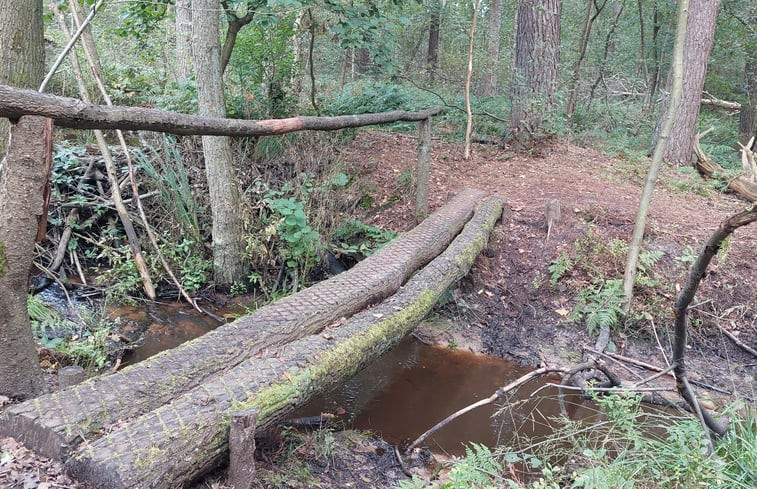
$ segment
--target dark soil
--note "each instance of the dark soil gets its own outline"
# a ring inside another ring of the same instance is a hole
[[[496,229],[489,246],[446,304],[437,308],[448,326],[441,330],[422,330],[418,334],[439,343],[447,342],[535,367],[543,362],[571,366],[584,358],[583,346],[593,347],[595,340],[583,323],[568,320],[579,292],[599,276],[621,278],[625,256],[622,247],[631,235],[647,162],[630,163],[564,142],[551,142],[540,151],[541,157],[520,156],[498,146],[476,145],[468,162],[462,159],[462,144],[433,141],[430,184],[432,210],[444,204],[449,197],[463,187],[475,187],[504,196],[510,206],[506,220]],[[672,304],[686,274],[688,263],[722,220],[744,208],[744,202],[713,190],[696,175],[666,167],[657,185],[647,223],[645,249],[662,252],[658,262],[648,274],[655,287],[640,288],[634,303],[634,320],[613,330],[613,342],[620,354],[664,367],[672,330]],[[754,349],[757,329],[757,232],[753,226],[738,230],[700,285],[693,309],[687,361],[692,377],[731,394],[700,389],[699,394],[722,406],[737,397],[754,399],[757,360],[723,335],[717,326],[727,329]],[[394,487],[404,477],[391,448],[385,442],[349,432],[329,432],[333,438],[324,440],[324,434],[299,433],[298,444],[275,439],[263,448],[259,465],[260,487]],[[410,135],[361,130],[353,142],[339,151],[351,175],[359,175],[349,189],[356,214],[366,222],[400,231],[413,227],[413,181],[417,139]],[[66,479],[60,465],[34,455],[10,439],[0,440],[0,487],[21,488],[83,487]],[[562,206],[562,220],[546,240],[545,207],[548,200],[557,198]],[[551,287],[549,265],[562,254],[577,262]],[[194,487],[224,489],[225,475],[219,471]],[[616,369],[623,379],[631,376],[628,367]],[[633,370],[638,375],[650,375],[642,370]]]

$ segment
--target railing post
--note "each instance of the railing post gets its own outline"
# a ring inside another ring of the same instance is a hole
[[[418,164],[416,174],[416,194],[415,217],[418,223],[427,217],[429,213],[429,187],[430,169],[429,160],[431,140],[431,116],[417,123],[419,127],[418,146]]]

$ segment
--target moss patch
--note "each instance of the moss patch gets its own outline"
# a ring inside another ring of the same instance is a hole
[[[0,242],[0,277],[4,276],[4,275],[6,271],[6,265],[7,263],[5,253],[5,247],[4,243]]]

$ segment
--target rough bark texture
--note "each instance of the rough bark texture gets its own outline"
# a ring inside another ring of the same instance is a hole
[[[214,278],[216,285],[226,288],[245,279],[248,267],[244,260],[244,225],[240,192],[232,162],[232,154],[229,140],[225,137],[203,136],[202,141],[212,218],[212,238]],[[224,91],[221,72],[219,35],[220,31],[219,15],[208,15],[218,10],[220,5],[218,0],[193,0],[193,49],[196,72],[199,112],[201,116],[225,117]]]
[[[27,307],[27,282],[34,255],[34,247],[38,223],[44,210],[43,190],[47,183],[45,158],[51,158],[52,126],[49,120],[39,117],[32,116],[22,118],[18,123],[12,126],[7,157],[0,161],[0,309],[1,313],[0,334],[0,395],[24,399],[44,392],[45,387],[35,348]]]
[[[554,96],[557,89],[561,0],[518,0],[515,45],[511,85],[512,110],[510,120],[510,139],[517,148],[529,147],[532,140],[537,140],[545,135],[544,116],[554,105]]]
[[[747,144],[750,138],[757,135],[757,40],[750,45],[754,48],[747,51],[747,58],[745,64],[745,83],[747,91],[747,97],[748,103],[741,104],[739,118],[739,125],[740,139],[743,144]],[[757,14],[755,14],[755,20],[757,23]]]
[[[396,239],[348,271],[274,303],[192,341],[111,375],[91,379],[71,389],[43,396],[32,401],[10,407],[0,415],[0,436],[12,435],[30,447],[47,456],[62,459],[84,439],[90,439],[96,431],[117,421],[140,415],[164,404],[202,383],[207,377],[239,364],[246,359],[320,330],[328,325],[394,293],[417,268],[427,263],[443,250],[459,232],[484,194],[473,190],[464,190],[413,230]]]
[[[227,454],[230,418],[233,412],[253,408],[259,411],[258,426],[263,429],[326,388],[347,379],[402,339],[428,312],[451,285],[465,275],[484,246],[495,223],[502,213],[503,203],[499,198],[490,198],[483,201],[473,218],[448,249],[417,274],[396,294],[376,307],[358,314],[344,324],[321,335],[313,335],[290,344],[280,355],[265,355],[251,358],[223,375],[206,383],[173,402],[135,420],[86,446],[65,464],[72,475],[103,488],[174,488],[214,467]]]
[[[182,84],[190,80],[193,72],[193,66],[191,52],[191,37],[192,29],[191,0],[176,0],[175,5],[175,76],[177,83]]]
[[[667,143],[664,160],[674,163],[687,165],[691,163],[694,155],[693,150],[694,139],[697,131],[697,123],[700,107],[701,96],[704,85],[707,69],[707,64],[713,41],[716,21],[720,0],[690,0],[690,11],[688,20],[684,50],[684,76],[681,102],[674,123],[670,138]],[[667,101],[663,105],[660,115],[660,121],[664,116],[667,105]]]
[[[430,81],[433,83],[438,62],[439,40],[440,35],[441,15],[442,6],[440,1],[437,0],[431,5],[427,55],[426,70]]]
[[[32,264],[38,221],[44,210],[43,190],[47,180],[45,158],[49,147],[43,142],[52,140],[51,125],[36,116],[22,119],[14,128],[11,142],[8,121],[0,118],[0,395],[22,398],[32,397],[44,391],[44,384],[36,353],[26,305],[27,280]],[[0,0],[0,82],[22,87],[36,87],[44,76],[42,0]],[[3,160],[7,148],[8,153]]]
[[[0,0],[0,40],[0,83],[19,87],[36,88],[44,75],[44,62],[42,12],[42,0]],[[6,151],[10,128],[8,120],[0,117],[0,159]]]
[[[416,122],[441,113],[444,108],[436,107],[417,112],[395,111],[368,114],[327,117],[317,117],[305,116],[255,121],[189,115],[160,110],[137,107],[90,105],[76,99],[38,93],[31,90],[23,90],[0,84],[0,117],[16,119],[24,115],[39,115],[53,119],[56,126],[79,129],[109,129],[158,131],[180,135],[270,136],[305,130],[315,130],[328,131],[401,121]]]
[[[502,15],[502,0],[491,0],[489,7],[488,43],[487,50],[490,66],[490,70],[485,83],[484,90],[484,94],[491,95],[497,94],[499,90],[499,82],[498,78],[500,43],[500,35]]]

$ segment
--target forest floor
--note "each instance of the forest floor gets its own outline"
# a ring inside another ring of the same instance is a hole
[[[450,195],[467,186],[504,196],[510,211],[495,231],[488,246],[448,303],[437,308],[457,326],[446,330],[423,329],[418,334],[437,343],[454,345],[536,367],[543,362],[572,367],[584,357],[583,346],[593,347],[595,340],[583,322],[568,321],[578,294],[599,277],[622,278],[626,244],[632,231],[647,164],[629,162],[560,141],[543,148],[538,156],[519,155],[499,146],[474,144],[472,158],[464,161],[460,142],[433,141],[430,189],[432,211],[445,203]],[[672,304],[692,261],[708,237],[724,219],[746,207],[743,201],[718,192],[694,173],[665,166],[652,200],[646,231],[645,250],[660,252],[658,261],[646,274],[653,286],[640,289],[634,307],[636,321],[613,331],[613,342],[619,354],[660,366],[667,365],[663,350],[669,351],[673,320]],[[753,226],[739,229],[704,278],[693,306],[687,363],[693,378],[732,394],[699,389],[700,394],[720,407],[738,397],[754,400],[757,361],[718,330],[718,324],[754,348],[757,337],[757,232]],[[350,175],[359,175],[349,189],[353,202],[372,203],[367,210],[356,206],[356,216],[371,224],[402,231],[414,226],[412,175],[415,171],[417,139],[411,135],[361,130],[353,141],[339,150]],[[324,468],[323,457],[309,456],[318,445],[305,436],[299,456],[311,475],[306,484],[277,470],[267,459],[260,462],[260,470],[273,477],[262,487],[391,488],[404,477],[389,448],[383,441],[343,432],[328,442],[334,447]],[[38,488],[79,487],[65,478],[58,464],[37,457],[8,438],[0,442],[0,452],[13,455],[13,461],[0,467],[0,487]],[[563,217],[546,240],[545,209],[549,199],[560,199]],[[560,257],[569,257],[572,264],[552,286],[549,266]],[[215,473],[194,487],[224,489],[224,473]],[[616,372],[627,379],[629,372],[619,367]]]

